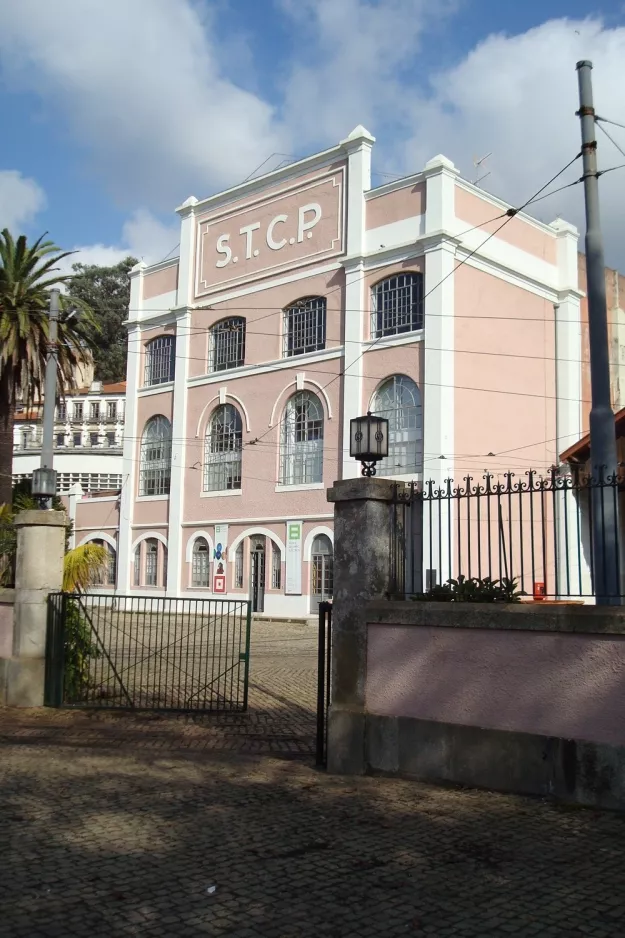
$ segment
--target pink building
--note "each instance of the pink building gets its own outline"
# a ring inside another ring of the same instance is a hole
[[[73,505],[77,544],[93,538],[108,543],[118,562],[114,587],[119,594],[251,597],[255,610],[268,615],[306,617],[332,592],[332,513],[325,491],[337,479],[356,476],[361,469],[349,456],[349,420],[371,409],[390,418],[390,455],[379,471],[402,480],[441,480],[507,470],[547,469],[581,433],[580,301],[576,229],[559,219],[549,226],[521,214],[506,220],[508,205],[461,179],[451,161],[438,155],[413,175],[371,188],[372,136],[360,126],[337,146],[203,200],[190,197],[180,208],[180,257],[133,269],[129,318],[128,384],[121,498],[83,499]]]

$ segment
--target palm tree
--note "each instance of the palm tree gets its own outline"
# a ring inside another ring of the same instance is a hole
[[[26,407],[34,401],[41,401],[48,347],[48,326],[49,292],[51,287],[65,284],[72,274],[58,275],[59,263],[73,252],[63,252],[51,241],[46,241],[43,236],[29,246],[25,235],[14,239],[7,228],[0,233],[0,504],[11,504],[12,476],[13,432],[16,399],[21,391]],[[83,302],[61,295],[58,331],[58,371],[57,380],[60,397],[73,386],[75,366],[86,363],[98,328],[91,309]]]

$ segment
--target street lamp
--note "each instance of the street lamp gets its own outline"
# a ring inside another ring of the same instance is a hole
[[[54,469],[46,467],[41,467],[34,470],[32,474],[31,489],[31,493],[33,497],[38,499],[42,508],[52,508],[52,498],[56,495],[56,486],[57,474]]]
[[[350,455],[361,462],[363,476],[370,477],[376,474],[376,463],[388,455],[388,420],[384,418],[375,416],[368,412],[366,416],[355,418],[350,421]]]

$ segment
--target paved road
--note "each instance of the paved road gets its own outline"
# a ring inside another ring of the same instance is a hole
[[[0,937],[5,938],[85,938],[209,936],[236,938],[337,938],[415,936],[471,938],[617,938],[625,933],[625,816],[560,807],[541,801],[480,792],[439,789],[394,779],[340,779],[315,771],[309,754],[314,718],[310,705],[314,697],[314,636],[301,628],[260,626],[256,631],[253,708],[245,726],[234,715],[210,721],[130,715],[0,711]]]

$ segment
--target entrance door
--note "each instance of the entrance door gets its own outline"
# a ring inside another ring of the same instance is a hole
[[[333,548],[330,539],[325,535],[318,535],[313,542],[312,551],[311,576],[311,612],[317,612],[320,603],[331,600],[333,589]]]
[[[251,592],[252,612],[262,613],[264,609],[265,581],[265,544],[264,539],[252,541],[251,548]]]

